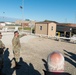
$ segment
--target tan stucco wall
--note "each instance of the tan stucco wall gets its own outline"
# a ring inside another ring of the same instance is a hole
[[[17,20],[16,19],[15,24],[17,24],[21,25],[21,23],[27,23],[33,25],[35,25],[35,21],[27,21],[21,20]]]
[[[22,23],[29,23],[29,21],[20,20],[16,20],[15,23],[16,24],[22,25],[20,24]]]
[[[35,24],[35,34],[42,34],[47,35],[47,23],[45,24]],[[40,30],[40,26],[42,26],[42,30]]]
[[[36,23],[35,26],[35,34],[40,34],[47,35],[53,37],[56,35],[56,23]],[[40,26],[42,26],[42,30],[40,30]],[[53,30],[51,30],[51,27],[53,27]]]
[[[54,37],[56,34],[56,24],[54,23],[49,23],[48,26],[48,36]],[[51,30],[51,27],[53,27],[53,30]]]

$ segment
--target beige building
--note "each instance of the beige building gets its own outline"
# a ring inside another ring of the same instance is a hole
[[[50,22],[36,22],[35,25],[35,34],[47,35],[53,37],[56,35],[56,23]]]
[[[37,21],[28,20],[30,21],[22,20],[17,20],[16,19],[15,24],[17,24],[25,26],[29,26],[34,25],[35,27],[35,22]]]

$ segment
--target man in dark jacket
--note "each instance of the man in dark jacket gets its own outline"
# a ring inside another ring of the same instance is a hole
[[[71,75],[71,74],[64,72],[60,73],[50,72],[44,70],[44,75]]]
[[[64,57],[60,52],[56,51],[52,52],[52,53],[48,55],[47,60],[48,71],[45,71],[44,69],[44,74],[47,75],[70,75],[72,74],[66,73],[64,71]]]

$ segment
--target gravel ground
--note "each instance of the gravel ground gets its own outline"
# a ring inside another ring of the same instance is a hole
[[[43,38],[35,36],[29,35],[25,36],[20,39],[21,43],[21,53],[20,57],[21,57],[20,61],[21,67],[18,69],[13,69],[14,63],[12,60],[13,57],[12,46],[11,42],[13,37],[13,33],[3,33],[3,37],[2,40],[5,44],[6,46],[6,48],[10,48],[5,50],[4,55],[5,59],[4,60],[4,65],[3,72],[7,75],[44,75],[43,70],[43,69],[47,70],[46,60],[49,53],[51,53],[53,51],[57,50],[61,52],[65,57],[65,72],[68,72],[72,74],[72,75],[76,75],[76,44],[69,43],[65,42],[57,41],[45,38]],[[11,63],[11,67],[10,65]]]

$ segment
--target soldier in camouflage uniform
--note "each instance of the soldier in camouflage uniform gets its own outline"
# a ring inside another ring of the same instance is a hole
[[[5,46],[1,40],[2,39],[2,35],[0,31],[0,68],[3,67],[3,62],[4,58],[3,60],[3,54]]]
[[[14,57],[15,62],[16,66],[19,66],[18,61],[19,63],[20,53],[21,46],[20,42],[19,35],[18,31],[15,31],[14,34],[14,36],[12,40],[13,51]]]

